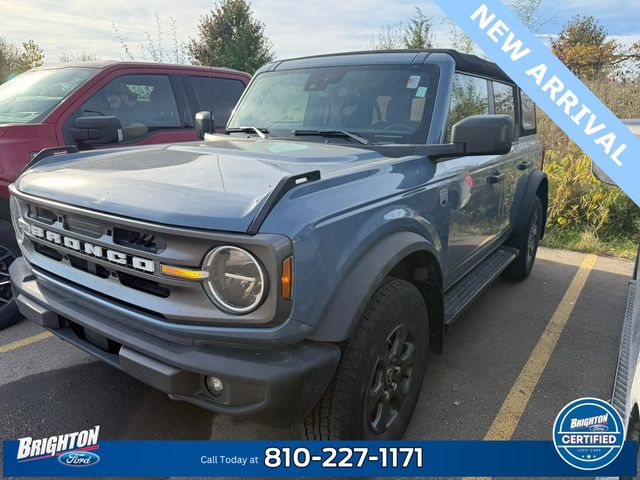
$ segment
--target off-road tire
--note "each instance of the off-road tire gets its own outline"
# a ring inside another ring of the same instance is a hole
[[[21,255],[15,236],[14,232],[10,224],[0,220],[0,330],[8,327],[16,323],[21,317],[9,284],[8,269],[12,262]]]
[[[342,357],[331,383],[316,406],[297,425],[306,439],[318,440],[401,439],[413,414],[420,391],[424,375],[429,336],[427,307],[418,289],[410,283],[401,279],[389,278],[373,294],[353,334],[344,346]],[[388,419],[393,419],[388,423],[382,419],[384,412],[389,413]],[[396,415],[393,407],[385,410],[384,405],[394,406]],[[378,395],[371,395],[373,391],[382,392]],[[402,341],[403,333],[407,337]],[[373,425],[379,428],[375,432]],[[380,420],[375,423],[372,418]]]
[[[520,281],[526,279],[529,275],[534,265],[542,230],[543,213],[540,199],[537,195],[533,201],[529,212],[527,222],[523,228],[506,242],[506,245],[518,249],[518,256],[507,268],[503,273],[503,277],[516,281]]]

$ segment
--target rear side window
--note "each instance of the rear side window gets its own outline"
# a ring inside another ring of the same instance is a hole
[[[536,119],[536,112],[535,105],[532,99],[520,90],[521,112],[521,131],[523,136],[535,134],[537,132]]]
[[[515,104],[515,94],[516,90],[514,86],[498,82],[492,82],[493,95],[494,99],[494,114],[501,115],[508,115],[514,120],[514,138],[517,134],[517,124]]]
[[[209,110],[213,106],[213,113],[216,125],[221,126],[225,126],[230,118],[232,111],[239,99],[245,89],[245,85],[239,80],[223,78],[213,78],[202,76],[191,76],[191,80],[199,107],[199,111]],[[213,90],[213,105],[211,103],[211,93]]]
[[[87,116],[117,116],[122,124],[125,141],[135,141],[153,131],[168,129],[181,128],[181,123],[174,93],[168,75],[126,75],[113,80],[82,105],[79,112],[72,117]]]
[[[446,129],[446,133],[445,144],[451,141],[451,133],[453,125],[470,116],[477,115],[484,115],[489,114],[489,98],[488,81],[481,78],[463,74],[456,73],[454,79],[451,98],[450,109]]]
[[[508,115],[512,117],[515,124],[516,120],[515,111],[514,88],[513,86],[497,82],[493,82],[493,88],[495,111],[494,113],[500,115]]]

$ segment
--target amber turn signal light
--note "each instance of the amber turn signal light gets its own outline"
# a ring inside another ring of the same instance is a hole
[[[283,260],[282,269],[281,283],[282,295],[283,300],[292,300],[293,278],[293,260],[291,256]]]
[[[200,280],[205,279],[209,277],[209,272],[177,267],[166,265],[161,265],[161,272],[165,275],[173,277],[185,279],[190,280]]]

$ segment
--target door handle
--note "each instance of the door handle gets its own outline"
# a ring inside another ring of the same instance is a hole
[[[490,184],[496,184],[502,182],[505,178],[505,174],[503,173],[495,173],[487,178],[487,182]]]
[[[523,171],[529,169],[531,166],[531,162],[527,161],[523,161],[517,165],[517,169],[521,171]]]

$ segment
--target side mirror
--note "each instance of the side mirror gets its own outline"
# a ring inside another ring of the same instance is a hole
[[[75,120],[75,128],[71,128],[69,132],[71,137],[76,143],[84,145],[98,145],[122,142],[123,138],[122,126],[119,119],[114,116],[98,116],[94,117],[80,117]]]
[[[508,115],[479,115],[468,117],[453,125],[451,142],[455,144],[464,144],[464,155],[503,155],[509,153],[512,147],[514,135],[515,126],[513,118]]]
[[[197,136],[200,140],[203,140],[206,134],[214,133],[215,129],[215,119],[209,111],[200,111],[195,116],[195,128]]]
[[[605,184],[614,186],[616,185],[614,181],[596,164],[592,161],[592,174],[600,181]]]

